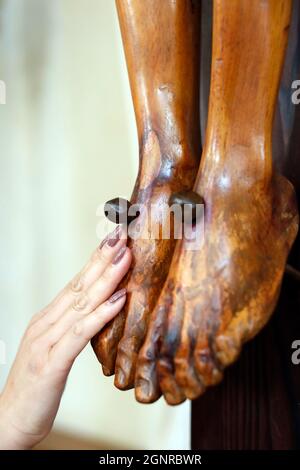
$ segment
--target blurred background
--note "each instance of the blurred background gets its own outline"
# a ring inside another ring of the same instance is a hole
[[[82,266],[106,229],[97,211],[104,201],[120,195],[129,199],[137,173],[138,151],[134,115],[114,0],[0,0],[0,79],[6,83],[6,104],[0,104],[1,265],[0,330],[0,388],[3,386],[23,332],[31,316],[45,306]],[[135,402],[133,392],[121,392],[114,388],[112,378],[105,378],[89,345],[78,359],[70,375],[53,431],[39,448],[174,449],[188,449],[190,441],[190,411],[188,402],[176,408],[169,407],[161,400],[153,405],[142,405]]]

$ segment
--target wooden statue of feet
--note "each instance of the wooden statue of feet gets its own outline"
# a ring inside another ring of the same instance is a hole
[[[204,240],[195,251],[187,249],[190,242],[184,239],[177,243],[168,277],[152,315],[145,342],[139,354],[136,377],[136,399],[141,402],[154,402],[162,393],[169,404],[178,404],[186,398],[196,398],[208,387],[221,381],[224,368],[236,360],[243,343],[249,340],[266,324],[276,304],[288,254],[298,229],[298,215],[293,187],[284,177],[275,173],[272,164],[271,136],[274,111],[290,20],[291,4],[290,0],[214,0],[212,71],[208,121],[205,145],[194,191],[204,198]]]
[[[124,310],[98,335],[91,342],[106,375],[115,374],[115,385],[121,389],[131,388],[134,384],[135,369],[137,356],[146,334],[150,313],[154,307],[167,276],[176,241],[157,237],[151,232],[148,217],[151,209],[151,221],[156,224],[156,230],[166,224],[167,212],[160,209],[168,202],[171,193],[192,188],[198,171],[200,152],[199,117],[199,44],[200,4],[189,0],[176,1],[170,0],[116,0],[137,123],[140,152],[140,161],[138,177],[130,203],[138,203],[141,208],[140,215],[134,223],[139,224],[140,237],[129,242],[133,255],[133,264],[122,284],[128,290],[128,299]]]

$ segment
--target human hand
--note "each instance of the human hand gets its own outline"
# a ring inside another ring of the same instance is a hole
[[[104,327],[123,307],[126,299],[126,290],[123,289],[113,294],[119,283],[128,270],[131,263],[131,253],[126,244],[126,237],[120,226],[115,231],[103,240],[81,272],[59,293],[52,303],[32,318],[23,338],[3,392],[0,397],[0,449],[26,449],[31,448],[43,439],[50,432],[57,412],[68,375],[75,359],[94,335]]]

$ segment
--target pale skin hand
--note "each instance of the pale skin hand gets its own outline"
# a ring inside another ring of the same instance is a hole
[[[30,449],[39,442],[50,432],[57,412],[68,375],[75,359],[95,334],[122,309],[126,299],[126,289],[113,294],[119,283],[128,270],[131,263],[131,253],[126,244],[124,233],[109,236],[95,251],[86,266],[58,295],[49,306],[33,317],[24,335],[5,387],[0,397],[0,449]]]

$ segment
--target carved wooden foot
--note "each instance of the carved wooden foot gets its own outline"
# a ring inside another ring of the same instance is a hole
[[[141,238],[129,242],[133,255],[133,263],[129,273],[122,283],[128,290],[128,299],[125,308],[92,342],[96,354],[106,375],[115,374],[115,385],[121,389],[131,388],[134,384],[135,369],[137,356],[146,334],[150,314],[154,307],[167,275],[175,244],[174,240],[149,238],[150,234],[147,224],[147,215],[152,204],[152,216],[159,227],[163,225],[168,214],[160,209],[163,204],[167,204],[172,193],[192,189],[198,169],[200,152],[199,117],[199,24],[200,3],[183,0],[175,3],[171,0],[118,0],[117,5],[137,123],[140,148],[140,164],[138,176],[131,202],[140,204],[141,212],[136,222],[140,225]]]
[[[186,239],[177,243],[168,277],[152,315],[145,342],[139,356],[136,377],[136,398],[142,402],[153,402],[163,393],[167,403],[176,404],[187,398],[195,398],[221,380],[224,368],[236,360],[243,343],[252,338],[267,322],[276,304],[288,253],[297,233],[298,217],[294,191],[291,184],[283,177],[273,173],[271,151],[271,130],[290,17],[291,3],[285,0],[254,1],[240,0],[216,0],[214,6],[213,56],[209,114],[205,147],[197,180],[194,189],[205,200],[204,229],[204,241],[197,251],[186,250]]]

